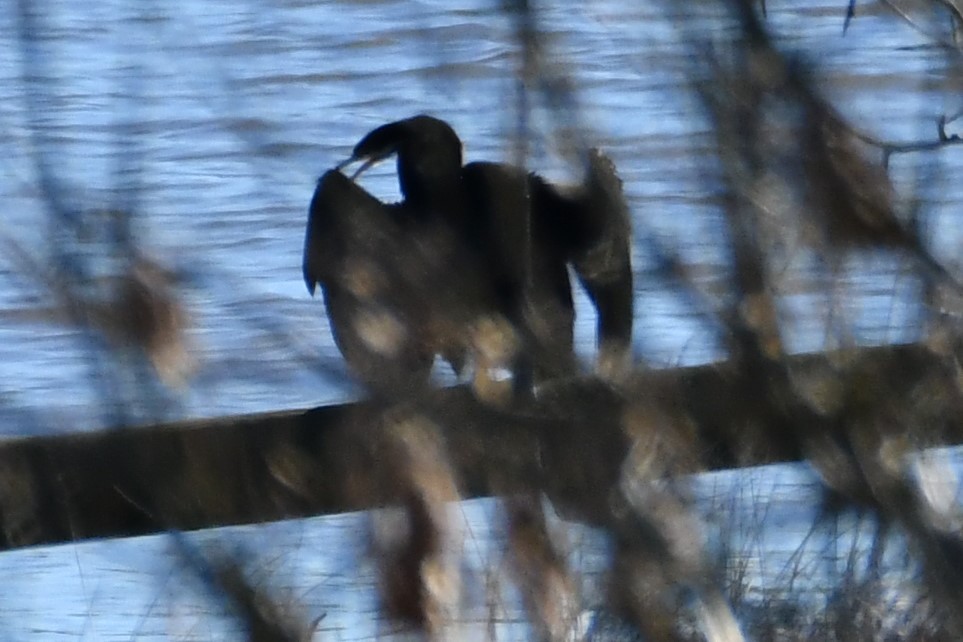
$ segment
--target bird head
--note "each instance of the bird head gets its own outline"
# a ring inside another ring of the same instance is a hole
[[[426,115],[421,115],[384,125],[370,132],[356,145],[350,158],[338,165],[338,170],[354,162],[362,162],[361,166],[350,178],[355,178],[372,166],[392,155],[396,155],[400,189],[406,199],[416,201],[429,199],[432,195],[458,179],[462,164],[462,143],[454,131],[445,121]]]

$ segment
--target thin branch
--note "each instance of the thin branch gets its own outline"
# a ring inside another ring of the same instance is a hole
[[[954,54],[959,57],[963,57],[963,52],[957,44],[946,40],[935,35],[917,22],[906,11],[891,0],[881,0],[882,4],[888,7],[913,29],[922,35],[931,40],[932,44],[936,45]]]
[[[963,143],[963,138],[958,134],[947,134],[945,125],[961,115],[956,114],[949,119],[944,115],[937,120],[937,140],[914,141],[903,143],[893,143],[863,138],[860,139],[878,147],[883,151],[883,167],[888,167],[890,157],[895,154],[931,151],[949,146]]]

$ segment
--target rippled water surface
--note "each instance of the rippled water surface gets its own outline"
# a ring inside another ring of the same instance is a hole
[[[38,141],[73,206],[86,211],[135,197],[135,232],[145,251],[189,275],[183,293],[193,318],[191,337],[201,363],[197,376],[179,396],[174,415],[201,416],[272,410],[333,402],[358,394],[347,381],[319,302],[308,297],[300,273],[303,228],[314,181],[375,125],[426,111],[450,121],[465,141],[467,160],[512,159],[517,51],[508,19],[488,2],[411,2],[368,0],[332,3],[199,1],[145,2],[52,0],[38,4],[37,66],[25,77],[14,2],[0,5],[0,238],[13,240],[37,259],[33,266],[0,253],[0,436],[85,429],[102,424],[101,389],[92,384],[91,350],[79,332],[51,317],[50,280],[43,272],[51,230],[31,154],[30,119],[40,125]],[[684,49],[656,4],[602,0],[546,7],[542,15],[551,53],[577,86],[582,125],[618,164],[639,236],[654,232],[686,257],[709,284],[724,261],[704,175],[712,170],[705,125],[686,89]],[[226,633],[194,604],[170,569],[168,540],[147,538],[109,544],[95,543],[2,555],[6,594],[0,631],[22,639],[221,639]],[[932,136],[936,115],[957,110],[952,93],[931,82],[942,59],[916,32],[863,4],[846,38],[841,35],[843,3],[821,6],[800,2],[769,2],[769,20],[790,45],[814,56],[834,102],[864,130],[892,141]],[[292,600],[330,610],[330,637],[357,640],[371,633],[370,591],[356,580],[358,516],[340,516],[251,531],[252,547],[269,538],[283,550],[276,571],[292,588]],[[636,348],[639,356],[659,365],[706,361],[717,351],[692,308],[651,277],[652,264],[641,242],[635,249],[637,296]],[[903,303],[914,288],[889,262],[856,265],[860,339],[875,343],[914,339],[914,311]],[[953,178],[963,159],[958,146],[940,153],[949,170],[937,187],[935,253],[951,258],[960,256],[963,183]],[[819,295],[804,291],[784,302],[791,342],[799,350],[819,348]],[[551,115],[535,111],[530,167],[564,180],[569,170],[555,153]],[[366,174],[365,185],[382,198],[397,197],[392,167],[386,164]],[[580,300],[579,347],[591,358],[594,319]],[[792,499],[784,510],[786,532],[800,533],[812,522]],[[484,505],[465,510],[478,544],[488,541]],[[912,183],[913,158],[893,160],[893,175],[903,188]],[[781,483],[778,475],[764,475],[762,495]]]
[[[329,402],[353,395],[325,322],[322,304],[306,295],[299,268],[306,209],[316,176],[342,158],[366,131],[390,120],[426,111],[450,120],[465,142],[467,160],[512,158],[516,52],[508,19],[487,3],[365,1],[315,4],[284,0],[273,3],[196,2],[134,3],[99,1],[44,3],[38,22],[37,65],[25,78],[13,2],[0,8],[0,188],[5,211],[0,230],[43,262],[50,230],[30,153],[28,93],[33,92],[40,141],[72,204],[86,210],[109,205],[136,185],[135,232],[147,252],[193,274],[184,291],[194,319],[192,338],[202,363],[197,377],[182,394],[177,415],[193,416],[268,410]],[[639,232],[655,230],[710,275],[720,261],[719,226],[706,204],[704,124],[685,88],[685,59],[674,31],[656,8],[612,0],[546,8],[542,17],[552,56],[574,78],[584,128],[617,161]],[[866,130],[891,139],[914,138],[945,106],[933,92],[917,95],[924,66],[942,63],[907,26],[877,15],[860,16],[843,39],[840,8],[787,2],[773,7],[770,20],[792,45],[815,55],[842,110]],[[50,281],[22,262],[0,262],[0,398],[6,434],[83,428],[100,423],[89,349],[76,331],[48,320]],[[637,248],[637,350],[656,364],[703,361],[715,355],[707,334],[687,306],[646,275],[650,266],[642,246]],[[912,339],[890,293],[901,284],[892,274],[869,284],[865,296],[887,312],[866,321],[870,341]],[[554,152],[551,117],[543,109],[534,115],[531,167],[563,180],[569,173]],[[397,196],[390,163],[366,176],[365,185],[384,198]],[[594,323],[583,302],[578,328],[580,350],[591,356]],[[945,183],[946,212],[960,204],[960,182]],[[819,346],[802,332],[795,340],[800,349]],[[956,252],[959,239],[953,236],[938,250]],[[807,311],[805,300],[786,303]]]

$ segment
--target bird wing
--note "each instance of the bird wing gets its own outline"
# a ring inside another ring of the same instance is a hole
[[[385,205],[338,171],[332,170],[325,173],[319,180],[310,204],[305,240],[302,266],[304,279],[309,292],[313,295],[317,284],[326,285],[344,277],[346,264],[353,253],[364,252],[377,240],[377,234],[392,226],[390,213]]]
[[[573,267],[598,312],[599,367],[604,373],[613,369],[623,371],[628,365],[634,317],[634,290],[631,260],[631,228],[628,208],[622,190],[622,181],[618,176],[613,162],[598,150],[590,150],[587,175],[584,187],[584,204],[580,211],[583,218],[582,226],[589,231],[583,243],[576,246],[572,258]],[[606,363],[613,359],[621,363]]]
[[[599,367],[604,372],[627,367],[634,317],[633,306],[634,296],[630,241],[631,231],[628,210],[622,192],[622,183],[611,160],[596,149],[589,153],[585,182],[573,191],[565,193],[533,174],[530,178],[534,204],[536,238],[541,237],[543,244],[558,249],[572,266],[597,311],[597,339],[599,346]],[[623,362],[618,366],[613,360]]]
[[[404,211],[397,206],[384,204],[338,171],[332,170],[324,174],[318,182],[310,207],[306,233],[302,269],[307,288],[313,295],[317,285],[321,285],[334,340],[351,369],[369,389],[386,396],[405,394],[424,385],[432,365],[433,353],[425,347],[419,302],[420,294],[406,274],[412,270],[408,265],[412,241],[404,228]]]

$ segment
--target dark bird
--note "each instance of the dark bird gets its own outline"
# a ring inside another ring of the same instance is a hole
[[[571,264],[597,309],[601,370],[614,375],[626,368],[633,318],[628,214],[613,164],[597,151],[589,154],[585,183],[566,191],[510,165],[484,162],[462,164],[462,144],[454,130],[442,120],[422,115],[385,125],[370,132],[356,145],[350,158],[322,176],[311,201],[302,269],[310,293],[321,284],[335,340],[353,371],[376,392],[396,394],[425,384],[434,356],[440,354],[460,373],[472,359],[477,390],[498,383],[487,376],[510,369],[519,385],[528,375],[544,380],[574,371],[572,328],[574,313],[568,268]],[[396,155],[402,202],[384,205],[338,171],[350,163],[363,162],[352,178],[391,155]]]

